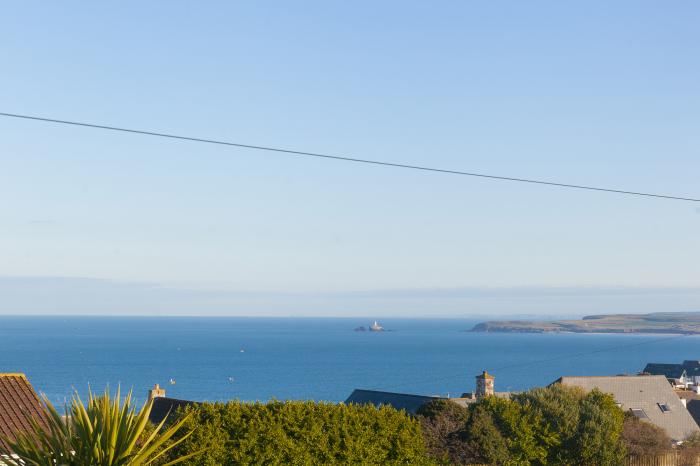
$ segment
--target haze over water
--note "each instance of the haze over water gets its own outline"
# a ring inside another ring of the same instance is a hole
[[[393,331],[383,333],[353,332],[354,327],[370,324],[370,318],[267,318],[111,317],[0,317],[0,372],[25,372],[37,390],[46,393],[52,402],[61,403],[76,388],[84,395],[89,385],[99,392],[107,385],[133,389],[141,402],[154,382],[165,386],[168,396],[196,400],[229,400],[305,399],[342,401],[356,388],[457,396],[474,388],[474,376],[484,368],[495,374],[497,391],[521,390],[550,383],[562,375],[608,375],[639,372],[647,362],[679,362],[685,359],[700,359],[700,338],[694,336],[574,334],[488,334],[464,332],[479,321],[466,319],[379,319],[384,327]]]

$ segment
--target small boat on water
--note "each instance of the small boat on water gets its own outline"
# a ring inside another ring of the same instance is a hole
[[[170,385],[175,385],[176,383],[175,379],[171,378],[169,381]]]

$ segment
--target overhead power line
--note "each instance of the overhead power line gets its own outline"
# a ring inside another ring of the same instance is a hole
[[[540,366],[564,359],[569,359],[601,353],[623,350],[629,348],[649,345],[655,343],[687,337],[687,334],[681,334],[629,344],[623,345],[619,345],[588,351],[571,354],[565,354],[550,358],[510,364],[489,369],[490,372],[496,374],[513,369],[531,366]],[[419,385],[433,384],[437,381],[449,381],[459,379],[463,379],[468,375],[464,372],[461,373],[443,377],[419,380],[386,386],[376,390],[383,391],[393,389]]]
[[[649,197],[683,201],[700,202],[700,198],[693,198],[653,193],[632,191],[620,189],[571,184],[540,180],[486,174],[398,163],[344,156],[301,151],[279,148],[186,136],[163,133],[151,131],[110,126],[27,115],[0,112],[0,116],[5,117],[68,125],[151,136],[202,143],[221,145],[248,149],[281,153],[298,156],[312,157],[342,161],[369,164],[390,167],[466,176],[505,181],[544,185],[555,187],[594,191],[627,195]]]
[[[687,334],[676,335],[638,342],[630,344],[612,346],[589,351],[581,352],[570,354],[564,354],[545,359],[521,362],[510,364],[488,369],[492,374],[498,374],[503,371],[531,366],[542,366],[556,361],[581,357],[596,354],[623,350],[629,348],[643,346],[665,341],[674,340],[687,337]],[[462,372],[443,377],[417,380],[410,382],[389,385],[376,390],[381,391],[412,386],[421,385],[433,384],[437,381],[449,381],[459,379],[464,379],[467,375],[463,370]]]

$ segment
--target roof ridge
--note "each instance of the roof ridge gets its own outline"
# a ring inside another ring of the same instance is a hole
[[[629,374],[627,375],[616,375],[594,376],[584,376],[586,375],[578,376],[562,376],[559,378],[622,378],[626,377],[631,378],[640,378],[645,379],[657,377],[665,377],[664,375],[658,374],[643,375],[637,374]]]
[[[372,392],[375,393],[381,393],[394,395],[411,396],[429,398],[443,398],[438,395],[429,395],[415,394],[399,392],[395,392],[378,390],[366,389],[361,389],[357,388],[352,391]]]
[[[15,372],[17,373],[4,373],[0,372],[0,377],[21,377],[26,379],[27,378],[25,374],[23,373]]]

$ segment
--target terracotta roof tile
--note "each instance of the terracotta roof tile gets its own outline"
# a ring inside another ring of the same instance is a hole
[[[4,448],[8,447],[3,438],[15,438],[15,433],[19,431],[26,431],[31,429],[30,419],[33,418],[44,425],[46,421],[46,413],[41,402],[24,374],[11,373],[7,374],[0,373],[0,447]]]

